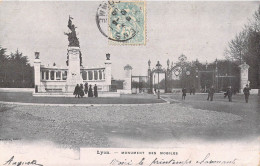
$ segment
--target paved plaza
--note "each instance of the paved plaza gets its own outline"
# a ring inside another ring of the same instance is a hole
[[[217,141],[226,140],[253,140],[259,136],[259,96],[251,95],[248,105],[243,101],[243,95],[234,95],[232,104],[220,94],[215,95],[214,102],[206,101],[207,96],[202,94],[188,95],[185,101],[182,101],[180,95],[167,94],[161,96],[171,103],[143,105],[113,106],[76,107],[41,106],[11,105],[1,104],[0,113],[0,139],[3,141],[49,141],[62,146],[77,148],[80,147],[150,147],[156,143],[163,143],[171,141],[176,142],[180,142],[194,140]],[[142,98],[148,100],[150,97],[150,102],[156,99],[156,96],[150,95],[130,95],[131,97],[135,96],[141,100]],[[74,100],[74,98],[67,98],[69,99]]]
[[[156,96],[144,94],[136,95],[121,95],[121,97],[101,97],[97,98],[89,97],[78,98],[72,97],[34,97],[31,92],[0,92],[0,101],[8,102],[23,103],[44,104],[138,104],[157,103],[161,103],[166,102],[160,99],[158,100]]]

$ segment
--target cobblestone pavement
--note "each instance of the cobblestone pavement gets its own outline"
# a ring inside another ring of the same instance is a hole
[[[244,111],[237,107],[238,113],[234,113],[235,109],[229,113],[226,108],[221,111],[221,104],[218,111],[213,109],[217,108],[217,101],[211,102],[212,106],[208,106],[209,103],[199,100],[202,96],[199,95],[189,102],[188,99],[184,102],[169,104],[138,106],[118,106],[96,107],[80,107],[22,106],[13,106],[1,105],[0,114],[0,139],[3,141],[17,140],[24,141],[38,141],[45,140],[53,142],[58,145],[69,147],[133,147],[146,146],[142,143],[148,143],[168,141],[180,141],[195,139],[203,140],[207,141],[254,139],[259,136],[259,112],[252,111]],[[175,96],[162,96],[166,98],[176,101]],[[228,103],[223,101],[222,103]],[[203,108],[198,108],[204,106]]]
[[[105,97],[93,98],[84,96],[83,98],[65,97],[38,97],[32,96],[32,92],[0,92],[0,101],[7,102],[12,102],[31,103],[52,104],[136,104],[163,103],[164,101],[159,99],[158,100],[156,96],[145,94],[137,94],[139,95],[134,94],[126,95],[122,95],[119,97]]]

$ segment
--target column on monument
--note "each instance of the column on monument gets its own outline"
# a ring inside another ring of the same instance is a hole
[[[48,80],[51,80],[51,70],[49,70],[49,76]]]
[[[45,74],[45,80],[48,80],[48,71],[46,69]]]
[[[102,71],[101,70],[97,71],[99,72],[99,80],[102,80]]]
[[[89,71],[85,72],[87,73],[87,80],[89,80]]]
[[[97,80],[99,80],[99,70],[97,70]]]
[[[41,80],[45,79],[44,78],[44,73],[41,69],[40,73],[41,75]]]
[[[94,70],[92,70],[92,80],[94,80]]]
[[[44,78],[42,79],[46,80],[46,71],[42,71],[44,72]]]
[[[103,69],[103,77],[102,77],[104,81],[105,79],[105,71]]]
[[[61,80],[61,71],[59,70],[56,75],[56,79],[59,80]]]
[[[56,80],[56,73],[57,73],[55,69],[54,74],[54,80]]]
[[[100,78],[101,81],[102,79],[102,70],[99,70]]]

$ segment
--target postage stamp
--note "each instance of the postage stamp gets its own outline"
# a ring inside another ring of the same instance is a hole
[[[112,2],[112,4],[109,0],[108,17],[108,33],[109,43],[115,45],[145,45],[146,39],[146,19],[145,15],[146,11],[145,6],[145,2],[143,1],[124,1]]]

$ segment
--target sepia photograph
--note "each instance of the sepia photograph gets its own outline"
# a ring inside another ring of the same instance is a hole
[[[0,0],[0,166],[23,166],[27,165],[46,166],[140,166],[167,166],[174,165],[187,166],[260,166],[260,1],[156,1],[152,0],[64,1],[10,1]]]

